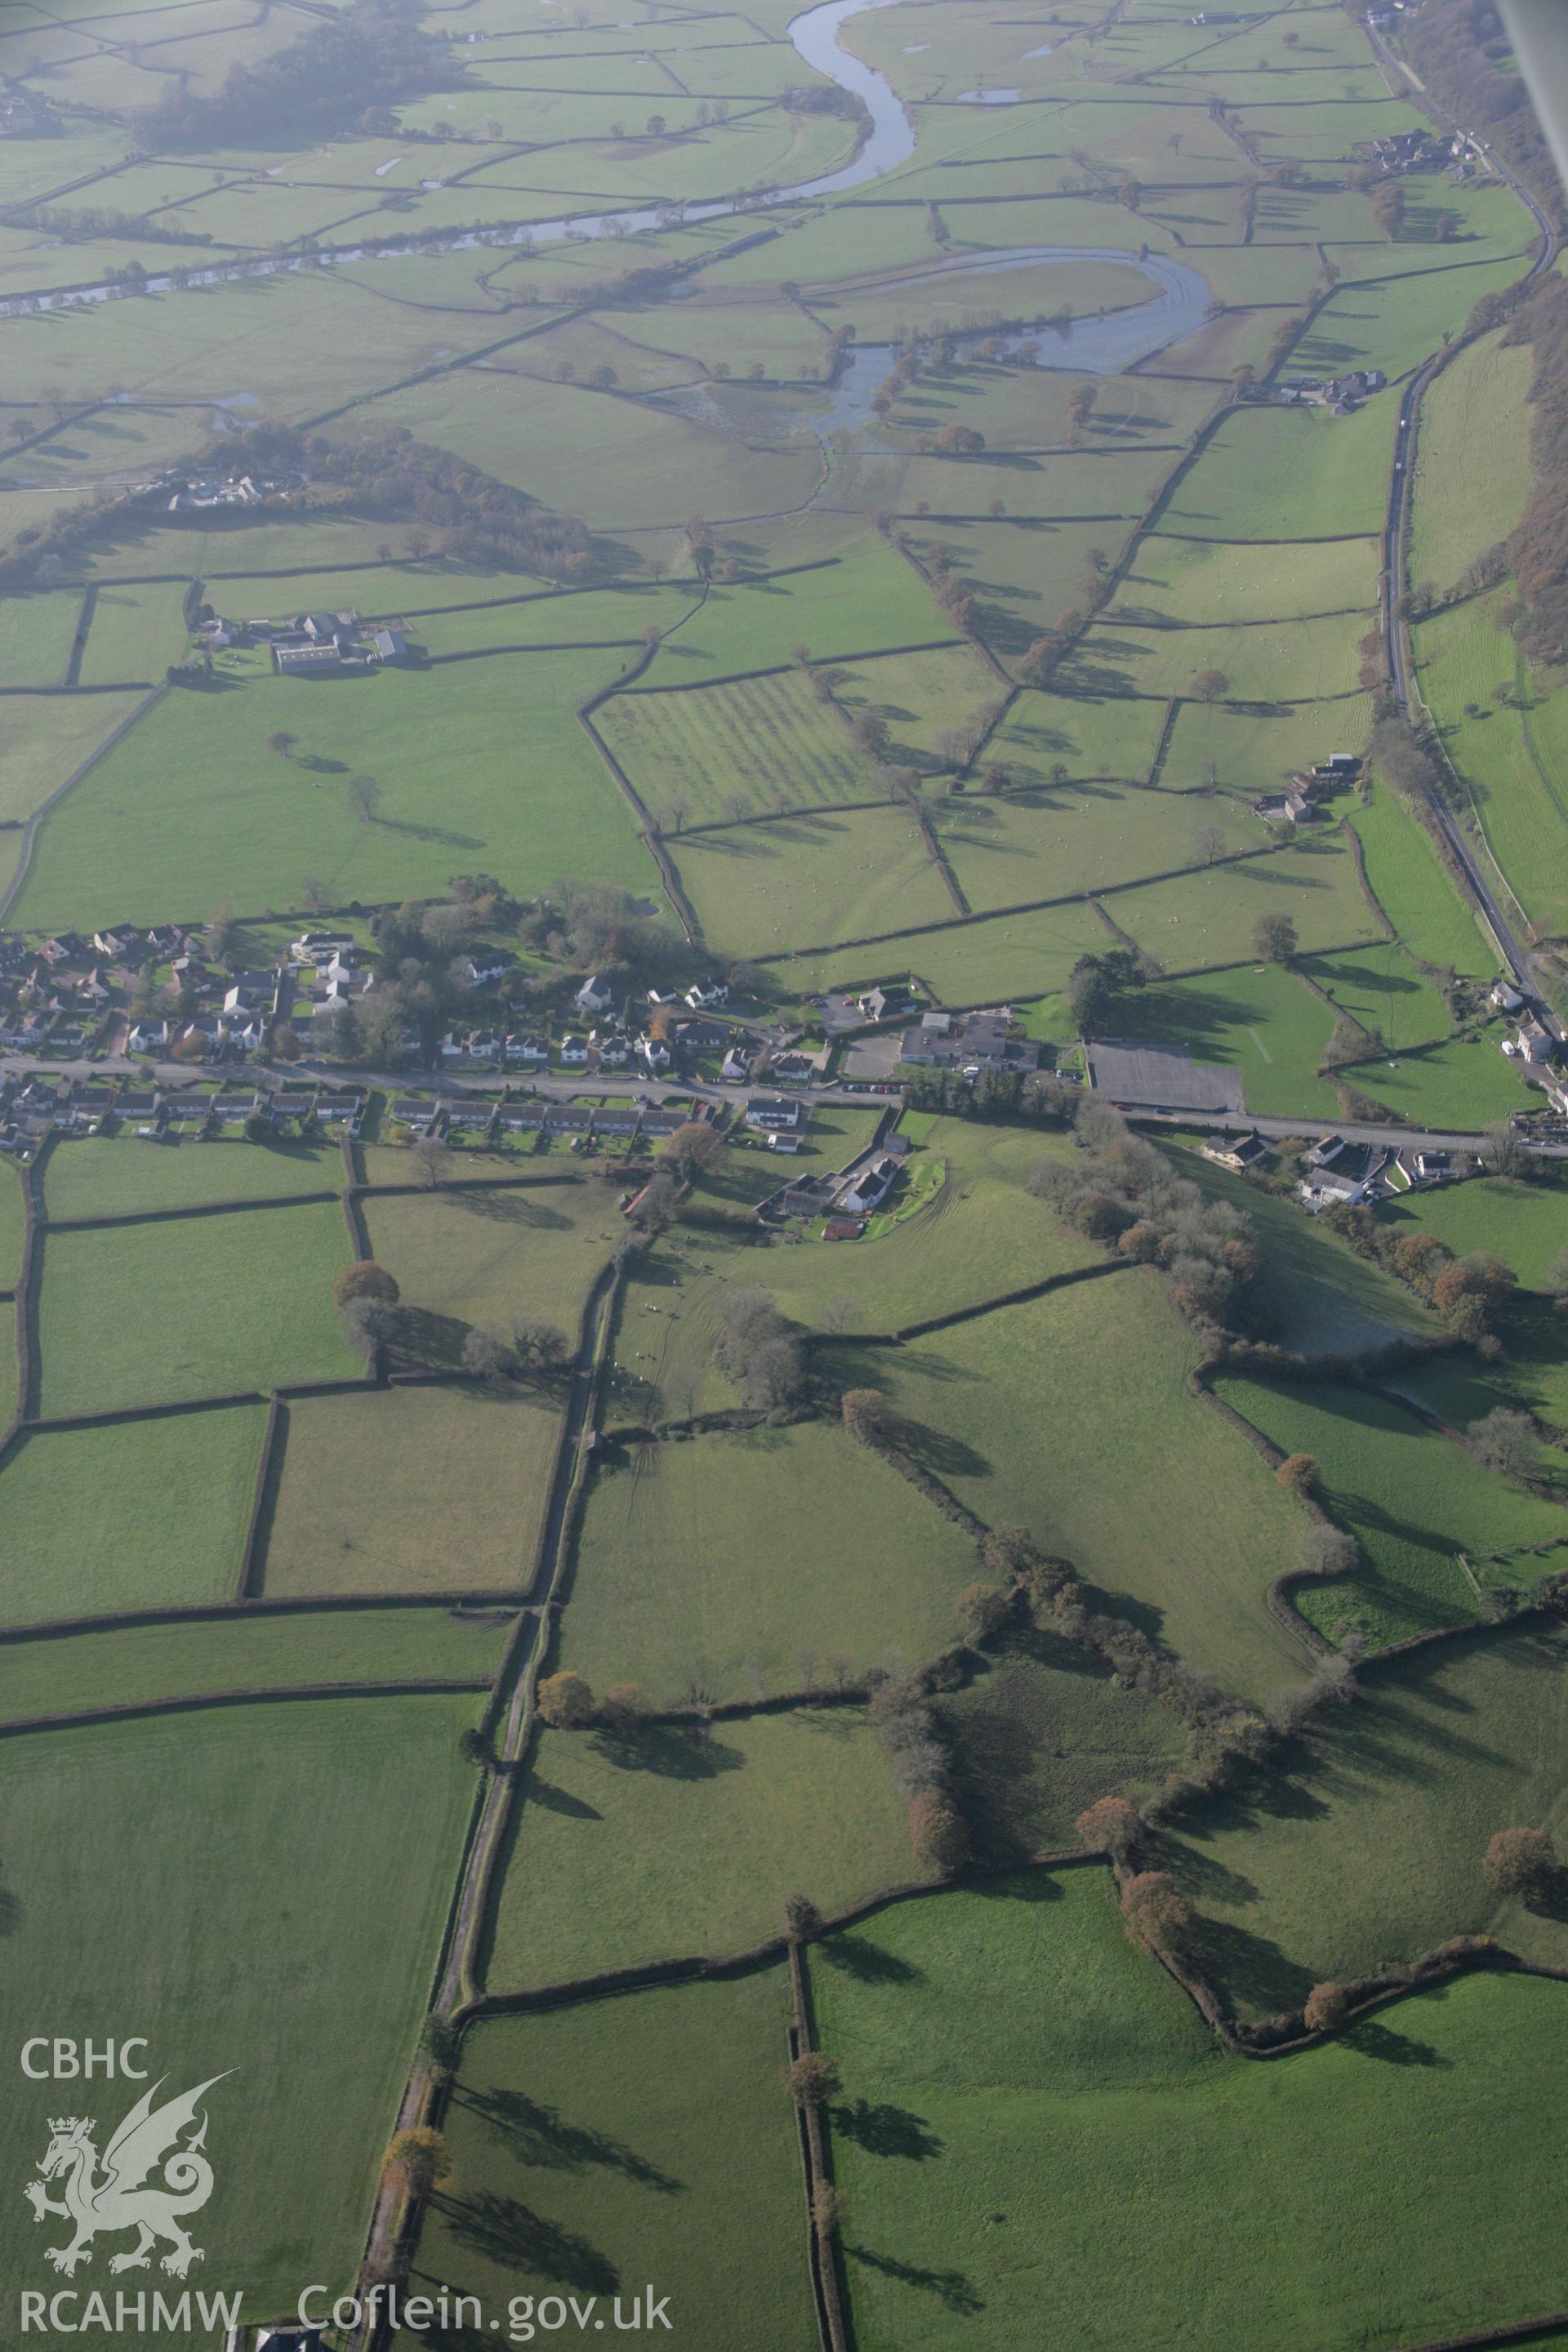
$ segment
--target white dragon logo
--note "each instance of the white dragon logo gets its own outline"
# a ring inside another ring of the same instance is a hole
[[[37,2221],[55,2214],[73,2221],[76,2234],[68,2245],[46,2249],[47,2261],[68,2276],[91,2257],[91,2241],[97,2234],[138,2230],[137,2246],[110,2259],[111,2273],[149,2267],[152,2248],[162,2240],[173,2247],[162,2263],[163,2271],[180,2278],[205,2254],[192,2244],[181,2220],[206,2204],[214,2185],[213,2168],[203,2150],[206,2127],[205,2114],[192,2140],[181,2147],[178,2137],[197,2118],[201,2099],[222,2074],[153,2110],[153,2102],[166,2077],[153,2084],[125,2116],[104,2150],[102,2178],[99,2177],[99,2155],[92,2140],[95,2119],[79,2117],[51,2118],[50,2141],[35,2179],[24,2188]],[[43,2183],[63,2177],[64,2201],[50,2200]],[[161,2165],[162,2181],[143,2186]]]

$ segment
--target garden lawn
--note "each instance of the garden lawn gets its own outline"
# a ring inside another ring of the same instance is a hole
[[[1259,545],[1151,536],[1141,541],[1117,591],[1115,613],[1131,621],[1152,616],[1189,625],[1216,625],[1273,618],[1363,611],[1376,603],[1379,546],[1374,538],[1332,540],[1308,545]]]
[[[935,1334],[897,1351],[847,1351],[847,1375],[883,1389],[910,1433],[902,1443],[989,1526],[1026,1525],[1045,1550],[1064,1555],[1116,1601],[1136,1603],[1138,1617],[1173,1650],[1242,1695],[1255,1697],[1299,1672],[1303,1652],[1268,1612],[1265,1593],[1271,1578],[1293,1563],[1305,1517],[1246,1442],[1187,1389],[1187,1375],[1203,1350],[1169,1300],[1163,1276],[1119,1267],[1101,1277]]]
[[[0,821],[19,824],[99,750],[115,728],[136,710],[145,698],[138,693],[0,698]]]
[[[0,1466],[0,1516],[7,1530],[6,1568],[0,1600],[0,1624],[20,1624],[128,1611],[227,1603],[235,1598],[264,1434],[265,1411],[258,1404],[191,1415],[28,1434]]]
[[[655,1706],[685,1703],[694,1683],[721,1701],[827,1682],[842,1669],[858,1675],[893,1653],[921,1663],[950,1646],[958,1630],[952,1603],[976,1570],[973,1544],[900,1476],[833,1424],[804,1423],[643,1447],[599,1470],[581,1525],[561,1658],[596,1687],[636,1679]]]
[[[426,671],[396,670],[318,680],[270,677],[254,655],[211,691],[172,690],[46,819],[15,919],[44,928],[195,914],[233,898],[246,908],[300,906],[309,878],[338,902],[440,892],[452,871],[485,868],[527,896],[564,872],[642,888],[656,878],[624,802],[575,717],[576,704],[613,678],[626,653],[520,655]],[[346,789],[352,775],[370,772],[384,794],[373,822],[357,816]],[[268,734],[294,732],[299,748],[287,759],[268,751]]]
[[[1216,1393],[1285,1453],[1307,1453],[1321,1465],[1321,1499],[1331,1518],[1357,1537],[1364,1564],[1352,1578],[1305,1587],[1295,1595],[1297,1607],[1325,1633],[1350,1626],[1376,1646],[1429,1628],[1471,1622],[1482,1613],[1477,1591],[1461,1561],[1468,1558],[1486,1580],[1530,1584],[1557,1562],[1535,1559],[1531,1548],[1568,1538],[1568,1518],[1560,1508],[1510,1484],[1396,1402],[1372,1391],[1325,1383],[1281,1384],[1226,1374],[1216,1381]]]
[[[878,1740],[858,1709],[832,1706],[721,1723],[708,1730],[649,1723],[627,1741],[592,1732],[544,1732],[519,1791],[493,1921],[484,1981],[491,1991],[534,1987],[660,1958],[741,1950],[777,1933],[784,1896],[804,1885],[826,1913],[914,1873],[900,1801]]]
[[[1165,1973],[1127,1944],[1104,1872],[1020,1878],[896,1907],[809,1951],[819,2036],[844,2071],[829,2123],[856,2341],[868,2352],[943,2352],[970,2330],[992,2344],[1068,2343],[1095,2352],[1160,2352],[1185,2333],[1216,2351],[1265,2342],[1276,2352],[1351,2352],[1370,2341],[1415,2341],[1559,2306],[1568,2284],[1535,2152],[1567,2077],[1561,1986],[1482,1977],[1410,2000],[1334,2043],[1262,2065],[1226,2055]]]
[[[1456,1933],[1490,1933],[1511,1950],[1561,1967],[1568,1964],[1568,1929],[1550,1904],[1536,1911],[1489,1889],[1479,1865],[1495,1830],[1519,1822],[1563,1832],[1568,1792],[1568,1727],[1563,1628],[1532,1626],[1467,1639],[1372,1670],[1355,1710],[1321,1740],[1299,1745],[1274,1804],[1229,1806],[1163,1846],[1159,1861],[1176,1874],[1212,1925],[1213,1968],[1232,2005],[1254,2015],[1300,2001],[1313,1980],[1348,1979],[1390,1962],[1411,1961]]]
[[[1568,1193],[1556,1182],[1529,1183],[1509,1179],[1488,1177],[1415,1193],[1385,1206],[1382,1220],[1402,1229],[1416,1227],[1444,1243],[1458,1256],[1482,1250],[1501,1255],[1528,1287],[1543,1289],[1548,1267],[1568,1244]]]
[[[353,1377],[364,1369],[341,1338],[331,1285],[351,1255],[342,1211],[333,1203],[53,1234],[43,1244],[37,1311],[42,1413],[51,1416],[262,1389],[294,1381]]]
[[[687,824],[720,823],[739,814],[763,815],[784,803],[790,807],[869,802],[886,797],[871,760],[854,744],[843,717],[817,700],[805,677],[793,671],[686,692],[618,696],[600,708],[594,723],[627,773],[642,802],[667,833],[679,834]]]
[[[748,2352],[815,2352],[818,2334],[801,2242],[804,2203],[795,2114],[778,2086],[791,2007],[783,1967],[704,1986],[658,1989],[540,2016],[486,2018],[465,2036],[462,2067],[442,2122],[453,2175],[426,2213],[412,2268],[416,2290],[439,2279],[500,2313],[519,2295],[621,2294],[623,2315],[650,2280],[655,2298],[668,2294],[674,2342],[690,2352],[725,2352],[742,2327]]]
[[[1370,402],[1352,418],[1335,418],[1323,410],[1247,405],[1226,414],[1162,509],[1158,525],[1163,531],[1236,540],[1286,541],[1373,534],[1383,526],[1397,399],[1385,396]]]
[[[559,1423],[552,1403],[532,1397],[500,1398],[468,1385],[455,1388],[415,1387],[297,1402],[286,1409],[265,1539],[260,1591],[268,1599],[322,1593],[521,1591],[531,1580]]]
[[[1353,809],[1351,820],[1362,843],[1368,881],[1404,944],[1423,960],[1467,977],[1480,977],[1495,970],[1498,960],[1440,862],[1436,851],[1409,806],[1382,783],[1376,783],[1369,802]]]
[[[917,572],[872,532],[846,541],[841,556],[773,574],[759,582],[712,584],[700,613],[663,644],[638,686],[682,685],[792,663],[796,645],[804,645],[812,659],[837,661],[851,655],[953,640],[957,635]]]
[[[1202,799],[1108,784],[1075,789],[1070,786],[994,798],[977,795],[942,801],[932,813],[933,826],[968,903],[977,911],[1045,900],[1182,869],[1202,861],[1194,838],[1202,826],[1219,832],[1225,853],[1260,847],[1258,821],[1238,802],[1224,797]]]
[[[599,1180],[556,1185],[497,1189],[476,1188],[366,1197],[363,1205],[374,1255],[402,1286],[400,1322],[392,1342],[400,1351],[437,1363],[456,1361],[467,1325],[541,1317],[574,1336],[586,1294],[619,1238],[614,1192]]]
[[[342,1158],[336,1144],[279,1138],[259,1145],[232,1137],[202,1139],[185,1135],[154,1142],[140,1137],[124,1122],[112,1137],[56,1137],[43,1171],[43,1194],[50,1220],[58,1223],[87,1217],[113,1216],[255,1198],[341,1192],[343,1181]]]
[[[719,957],[763,956],[893,932],[909,924],[941,923],[954,916],[953,903],[909,812],[889,806],[819,814],[807,812],[778,821],[711,830],[666,844],[711,951]]]
[[[1409,576],[1446,593],[1454,587],[1468,565],[1513,530],[1523,511],[1531,488],[1528,396],[1533,363],[1528,344],[1505,345],[1500,328],[1468,345],[1430,385],[1421,403]]]
[[[1295,923],[1300,949],[1309,953],[1369,938],[1376,928],[1360,889],[1352,857],[1342,844],[1321,835],[1281,852],[1110,895],[1107,910],[1142,950],[1166,967],[1195,967],[1251,959],[1253,925],[1262,914],[1280,913]]]
[[[129,1627],[0,1643],[0,1720],[10,1725],[49,1716],[137,1706],[199,1696],[419,1679],[451,1679],[484,1688],[496,1672],[509,1628],[505,1620],[464,1620],[445,1610],[408,1607],[335,1612],[235,1614],[224,1619]]]
[[[1246,1107],[1255,1115],[1293,1116],[1309,1113],[1332,1119],[1339,1107],[1331,1083],[1316,1073],[1334,1027],[1333,1014],[1283,966],[1270,965],[1237,966],[1174,982],[1151,984],[1122,998],[1114,1018],[1118,1034],[1189,1048],[1196,1061],[1236,1068],[1241,1074]]]
[[[177,581],[99,587],[94,594],[87,643],[80,671],[80,683],[86,686],[162,681],[168,665],[184,660],[190,647],[183,613],[183,587]]]
[[[12,1738],[0,1745],[0,1783],[12,1825],[5,1861],[10,1917],[5,1997],[6,2032],[18,2044],[46,2016],[63,2037],[121,2038],[132,2024],[149,2040],[146,2063],[172,2095],[219,2076],[202,2102],[222,2192],[200,2220],[201,2278],[211,2289],[243,2292],[250,2314],[293,2314],[302,2281],[353,2284],[381,2158],[415,2047],[474,1790],[474,1773],[457,1756],[458,1733],[475,1717],[473,1698],[440,1696],[237,1707]],[[45,2285],[44,2238],[19,2197],[7,2202],[0,2241],[8,2276]],[[12,2100],[12,2130],[32,2163],[42,2156],[60,2098],[53,2084],[25,2084]],[[99,2084],[93,2108],[111,2126],[132,2104],[128,2090]]]

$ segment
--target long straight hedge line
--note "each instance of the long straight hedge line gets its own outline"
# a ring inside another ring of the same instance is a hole
[[[417,1676],[289,1685],[266,1685],[213,1693],[176,1695],[155,1700],[120,1703],[99,1708],[52,1711],[37,1717],[0,1720],[0,1739],[27,1734],[237,1706],[326,1699],[477,1693],[489,1687],[488,1677]]]

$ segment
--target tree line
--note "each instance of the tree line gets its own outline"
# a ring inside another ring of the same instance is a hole
[[[283,141],[290,147],[342,129],[367,108],[393,106],[441,89],[462,88],[462,76],[447,63],[443,46],[422,31],[416,0],[354,0],[353,5],[296,42],[255,63],[236,62],[216,92],[207,97],[182,81],[132,118],[139,142],[145,152]]]

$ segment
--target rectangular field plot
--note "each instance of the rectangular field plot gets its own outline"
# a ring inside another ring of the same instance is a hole
[[[263,1442],[265,1410],[257,1405],[26,1436],[0,1467],[0,1520],[6,1532],[6,1566],[0,1595],[0,1624],[22,1624],[128,1611],[227,1603],[235,1598]]]
[[[170,2096],[226,2074],[206,2095],[207,2142],[224,2188],[200,2220],[201,2277],[262,2311],[293,2311],[302,2279],[346,2283],[354,2272],[387,2132],[411,2061],[474,1786],[456,1741],[477,1710],[475,1699],[444,1696],[241,1706],[17,1738],[0,1744],[0,1785],[15,1824],[6,1862],[13,1906],[5,1996],[8,2027],[20,2036],[41,2005],[68,2036],[101,2041],[133,2017]],[[18,2197],[0,2222],[0,2252],[13,2278],[45,2269],[33,2219]],[[15,2127],[36,2158],[47,2146],[52,2085],[37,2084],[15,2107]],[[344,1925],[359,1922],[354,1967],[344,1969]],[[116,2122],[130,2103],[111,2085],[108,2105]]]
[[[55,1233],[43,1244],[37,1314],[42,1412],[53,1416],[266,1388],[284,1382],[357,1376],[364,1368],[341,1338],[331,1290],[333,1278],[351,1255],[342,1213],[334,1203],[261,1210],[167,1223]]]
[[[882,656],[839,670],[834,690],[836,700],[854,719],[868,713],[889,730],[887,761],[923,768],[934,763],[940,738],[948,730],[961,729],[980,719],[991,706],[999,707],[1005,687],[973,647],[960,646],[920,654]]]
[[[1110,564],[1124,534],[1113,526],[1037,519],[945,523],[934,536],[919,521],[911,529],[911,546],[924,564],[946,563],[978,601],[984,640],[999,655],[1015,659],[1054,624],[1059,613],[1080,599],[1079,583],[1091,565]]]
[[[816,661],[950,639],[956,634],[917,572],[873,535],[849,541],[842,557],[773,575],[760,582],[711,585],[700,611],[661,647],[639,684],[679,685],[791,663],[800,644]]]
[[[398,1280],[403,1297],[390,1343],[399,1356],[437,1367],[456,1362],[468,1326],[525,1316],[551,1320],[573,1334],[590,1287],[620,1237],[613,1190],[598,1180],[493,1189],[479,1187],[367,1197],[363,1203],[374,1256]]]
[[[81,600],[79,592],[65,589],[31,595],[10,595],[0,601],[0,679],[10,685],[59,686],[64,685],[78,626]]]
[[[1166,788],[1189,791],[1208,784],[1251,798],[1261,791],[1274,789],[1295,771],[1317,764],[1335,751],[1363,751],[1371,722],[1371,696],[1356,696],[1319,703],[1310,701],[1248,708],[1189,699],[1181,702],[1158,769],[1157,781]]]
[[[1517,1111],[1542,1107],[1542,1096],[1527,1092],[1517,1065],[1500,1054],[1501,1024],[1480,1034],[1457,1037],[1429,1047],[1417,1046],[1394,1061],[1380,1057],[1345,1068],[1344,1078],[1399,1118],[1415,1125],[1472,1130]]]
[[[817,699],[805,677],[795,671],[687,692],[618,696],[599,709],[594,721],[656,821],[677,834],[688,824],[765,814],[782,801],[792,806],[866,802],[885,796],[872,761],[854,744],[843,717]]]
[[[223,1619],[136,1626],[0,1643],[0,1723],[29,1723],[47,1717],[111,1711],[199,1697],[415,1680],[452,1681],[483,1688],[495,1673],[509,1630],[505,1619],[465,1620],[447,1611],[406,1607],[375,1611],[232,1614]]]
[[[1329,839],[1312,845],[1114,894],[1109,905],[1116,923],[1166,968],[1191,968],[1247,959],[1252,953],[1251,926],[1264,913],[1283,913],[1296,925],[1300,948],[1308,952],[1352,944],[1378,935],[1347,851]]]
[[[998,498],[1009,516],[1050,519],[1094,518],[1130,522],[1143,511],[1181,454],[1174,446],[1118,447],[1112,440],[1103,446],[1039,453],[994,451],[961,462],[924,454],[907,460],[900,493],[900,512],[912,517],[922,503],[937,520],[958,515],[978,520]],[[1107,397],[1120,399],[1120,388]]]
[[[1012,781],[1055,787],[1067,781],[1119,781],[1135,784],[1147,781],[1161,740],[1166,712],[1157,700],[1110,695],[1079,697],[1024,688],[986,747],[981,764],[983,771],[999,763]]]
[[[783,1966],[761,1973],[701,1986],[663,1988],[539,2016],[488,2018],[465,2038],[462,2066],[443,2123],[453,2176],[426,2212],[413,2264],[418,2281],[436,2276],[500,2313],[518,2295],[622,2291],[623,2315],[632,2297],[631,2281],[657,2280],[678,2331],[671,2341],[718,2351],[742,2316],[747,2352],[815,2352],[818,2336],[801,2240],[804,2195],[793,2111],[778,2091],[791,2009]],[[685,2063],[694,2050],[705,2053],[700,2069]],[[721,2079],[725,2095],[716,2105],[711,2085]]]
[[[721,956],[765,955],[894,930],[909,923],[939,922],[954,913],[951,898],[909,813],[890,807],[795,818],[709,832],[668,845],[712,952]]]
[[[0,1287],[10,1289],[19,1277],[25,1229],[25,1198],[19,1173],[0,1181]]]
[[[544,1732],[521,1786],[493,1923],[486,1981],[494,1991],[543,1986],[613,1968],[698,1951],[716,1955],[746,1948],[773,1933],[784,1896],[809,1878],[826,1912],[912,1873],[903,1809],[875,1735],[860,1710],[837,1706],[721,1723],[705,1735],[681,1724],[646,1723],[626,1740],[590,1733]]]
[[[1205,827],[1220,836],[1219,855],[1258,847],[1258,824],[1247,810],[1223,797],[1190,797],[1109,785],[1078,790],[1068,785],[1062,792],[942,803],[934,815],[935,829],[962,889],[976,912],[1093,889],[1200,864],[1210,851],[1196,836]]]
[[[1226,1376],[1217,1386],[1225,1400],[1285,1452],[1308,1452],[1321,1465],[1323,1505],[1336,1523],[1348,1527],[1362,1544],[1365,1565],[1355,1576],[1303,1591],[1298,1605],[1326,1631],[1344,1623],[1363,1631],[1375,1646],[1434,1626],[1466,1622],[1483,1614],[1474,1587],[1460,1566],[1459,1555],[1504,1563],[1508,1581],[1530,1583],[1551,1563],[1533,1561],[1526,1548],[1563,1538],[1562,1508],[1512,1486],[1402,1407],[1373,1393],[1335,1386],[1286,1385]]]
[[[1547,2200],[1532,2150],[1563,2086],[1560,2000],[1553,1984],[1480,1976],[1401,2003],[1343,2039],[1262,2066],[1220,2053],[1173,1983],[1129,1948],[1104,1872],[1026,1876],[895,1907],[809,1949],[819,2041],[841,2064],[846,2095],[830,2117],[834,2176],[840,2191],[856,2341],[912,2352],[948,2352],[958,2311],[975,2315],[998,2344],[1038,2336],[1040,2276],[1017,2248],[1051,2242],[1052,2299],[1085,2352],[1167,2344],[1196,2315],[1207,2344],[1266,2342],[1278,2352],[1364,2343],[1396,2326],[1428,2337],[1528,2315],[1563,2294],[1568,2264],[1538,2250]],[[1327,2176],[1338,2182],[1348,2210],[1380,2213],[1376,2229],[1341,2230],[1313,2204],[1308,2182]],[[856,2117],[906,2116],[914,2162],[894,2163]],[[1383,2183],[1404,2175],[1421,2147],[1421,2196],[1382,2206]],[[1253,1838],[1225,1856],[1250,1889]],[[1064,2200],[1057,2158],[1075,2148],[1073,2191]],[[1297,2004],[1321,1969],[1294,1970],[1288,2000]],[[1431,1785],[1413,1749],[1400,1790]],[[1298,1885],[1321,1904],[1320,1874],[1301,1869]],[[1206,1912],[1208,1880],[1194,1868],[1193,1898]],[[1258,1938],[1272,1932],[1254,1905],[1245,1925]],[[1283,1826],[1321,1835],[1322,1824],[1288,1817]],[[1100,2258],[1109,2233],[1119,2250],[1109,2275]],[[1164,2183],[1158,2199],[1145,2193],[1154,2161]]]
[[[1372,537],[1280,547],[1152,537],[1142,541],[1118,591],[1115,614],[1131,621],[1152,616],[1190,624],[1215,625],[1367,610],[1377,601],[1378,542]]]
[[[171,691],[46,819],[16,918],[44,928],[158,918],[234,900],[249,908],[299,904],[302,876],[310,876],[340,903],[441,890],[451,872],[486,868],[525,894],[565,871],[643,887],[655,877],[623,801],[575,717],[576,704],[614,678],[628,655],[613,652],[533,656],[316,680],[269,677],[259,655],[224,668],[218,691]],[[345,790],[350,777],[369,772],[384,789],[378,814],[368,824],[358,815]],[[267,751],[268,735],[281,729],[299,737],[298,757],[284,760]]]
[[[1527,398],[1532,369],[1528,345],[1504,345],[1500,329],[1467,347],[1426,391],[1421,406],[1409,566],[1411,579],[1448,592],[1468,567],[1515,527],[1523,510],[1531,487]]]
[[[857,1675],[894,1649],[914,1661],[936,1655],[952,1638],[954,1599],[974,1573],[973,1545],[885,1465],[833,1425],[806,1424],[667,1443],[603,1465],[592,1488],[577,1543],[571,1600],[563,1622],[561,1660],[598,1687],[635,1678],[655,1706],[684,1703],[694,1678],[716,1699],[752,1697],[829,1678],[835,1659],[853,1661]],[[853,1524],[852,1569],[846,1574],[844,1530]],[[635,1308],[626,1324],[641,1338]]]
[[[1060,670],[1058,682],[1066,690],[1168,697],[1201,694],[1205,677],[1218,677],[1225,682],[1217,698],[1263,705],[1354,694],[1359,668],[1357,640],[1363,632],[1363,615],[1346,615],[1214,627],[1172,626],[1140,628],[1114,619],[1089,628]]]
[[[1079,955],[1105,950],[1109,934],[1089,906],[1069,902],[1058,907],[963,923],[954,922],[924,932],[896,934],[874,942],[789,960],[786,969],[790,983],[803,990],[867,987],[878,981],[915,976],[938,1003],[963,1003],[1040,998],[1060,989]]]
[[[1447,1036],[1453,1024],[1445,1002],[1397,942],[1390,942],[1311,961],[1302,968],[1333,1000],[1336,1005],[1382,1043],[1391,1054],[1415,1045],[1430,1044]]]
[[[1249,406],[1226,414],[1162,510],[1159,527],[1174,532],[1208,533],[1237,540],[1286,541],[1374,534],[1383,524],[1396,415],[1395,398],[1382,394],[1349,418],[1336,418],[1323,410]]]
[[[1300,1670],[1300,1648],[1269,1614],[1265,1597],[1270,1578],[1293,1563],[1303,1517],[1244,1440],[1188,1392],[1186,1376],[1201,1351],[1153,1274],[1122,1271],[948,1329],[894,1351],[865,1350],[854,1372],[884,1391],[910,1432],[917,1458],[941,1464],[941,1477],[988,1525],[1026,1525],[1041,1543],[1074,1560],[1081,1576],[1140,1604],[1140,1619],[1170,1647],[1240,1695],[1252,1696]],[[1098,1449],[1096,1433],[1117,1432],[1110,1460]]]
[[[94,593],[86,647],[80,668],[80,682],[87,686],[162,681],[167,665],[183,660],[189,646],[182,611],[183,589],[178,583],[103,585]]]
[[[395,1388],[372,1395],[347,1395],[300,1401],[288,1406],[272,1476],[259,1590],[268,1600],[305,1595],[525,1590],[531,1579],[560,1422],[551,1401],[525,1397],[499,1399],[478,1388]]]
[[[50,1221],[124,1215],[222,1202],[341,1191],[343,1181],[342,1160],[337,1145],[279,1137],[260,1145],[228,1137],[214,1139],[184,1135],[154,1142],[122,1126],[113,1137],[56,1137],[41,1176],[43,1195]]]

